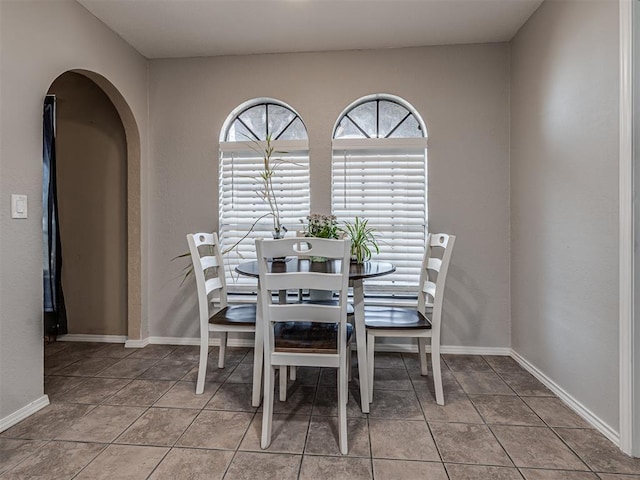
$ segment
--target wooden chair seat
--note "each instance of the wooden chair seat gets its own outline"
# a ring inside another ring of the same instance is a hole
[[[374,306],[365,306],[365,324],[367,328],[376,329],[431,329],[431,323],[428,318],[416,309],[398,307]]]
[[[337,346],[338,324],[326,323],[304,322],[280,322],[275,325],[274,330],[275,352],[296,352],[337,354]],[[347,345],[350,344],[353,332],[353,326],[347,323]]]
[[[231,305],[223,308],[210,317],[209,323],[217,325],[233,325],[237,326],[248,325],[255,325],[256,321],[256,304],[244,304],[240,305]]]

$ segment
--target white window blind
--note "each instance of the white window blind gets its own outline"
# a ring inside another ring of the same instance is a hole
[[[365,286],[368,294],[416,292],[424,252],[427,227],[427,194],[426,139],[395,139],[334,140],[332,170],[332,212],[342,221],[352,221],[356,216],[366,218],[379,234],[380,254],[374,256],[376,260],[390,262],[397,267],[394,274],[368,280]]]
[[[265,142],[220,142],[219,209],[220,228],[219,233],[223,249],[228,249],[240,241],[238,245],[225,255],[227,281],[229,292],[236,293],[255,291],[256,280],[236,274],[234,269],[239,263],[256,259],[255,246],[255,238],[270,238],[273,231],[273,218],[269,214],[270,208],[258,195],[261,185],[260,173],[263,168],[263,158],[259,151],[265,146]],[[305,140],[272,141],[275,151],[272,159],[282,159],[273,180],[273,185],[281,216],[281,222],[292,234],[300,225],[299,219],[306,217],[310,211],[308,142]],[[247,237],[241,240],[250,230],[256,219],[258,223]]]

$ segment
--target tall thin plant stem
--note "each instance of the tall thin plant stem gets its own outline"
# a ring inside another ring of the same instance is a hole
[[[271,143],[271,138],[269,134],[266,139],[266,146],[264,150],[263,166],[264,168],[261,174],[263,181],[263,187],[262,198],[266,201],[269,206],[273,220],[274,232],[279,234],[282,228],[280,220],[279,208],[273,185],[273,177],[275,169],[273,167],[271,159],[274,149]]]

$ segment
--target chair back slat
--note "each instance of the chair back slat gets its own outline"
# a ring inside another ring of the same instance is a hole
[[[450,235],[441,233],[437,234],[429,234],[430,239],[429,240],[428,245],[432,247],[440,247],[446,249],[451,238],[455,239],[455,236]]]
[[[300,272],[291,272],[287,273],[274,273],[269,275],[265,278],[265,282],[261,287],[271,290],[285,290],[303,288],[309,288],[319,290],[336,290],[336,285],[340,285],[341,279],[341,273]],[[300,285],[306,285],[301,288]]]
[[[439,272],[441,268],[442,264],[442,263],[441,259],[437,258],[429,258],[427,264],[427,270],[432,270],[436,272]]]
[[[201,256],[200,259],[202,269],[205,270],[211,268],[219,267],[220,265],[217,257],[215,256]]]
[[[216,290],[219,290],[223,288],[222,280],[218,277],[214,277],[207,280],[206,279],[205,285],[205,289],[207,296],[212,292]]]
[[[215,233],[197,233],[193,235],[193,239],[195,247],[199,247],[203,245],[212,245],[218,242],[214,238]]]
[[[422,292],[434,298],[436,294],[436,291],[437,287],[435,283],[430,281],[425,281],[424,284]]]

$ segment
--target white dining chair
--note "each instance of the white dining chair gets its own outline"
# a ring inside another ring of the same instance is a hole
[[[287,366],[312,366],[338,369],[338,403],[339,443],[341,454],[348,452],[346,410],[348,398],[348,371],[350,359],[346,356],[353,329],[347,322],[347,305],[350,244],[348,240],[334,240],[310,237],[303,240],[294,238],[274,240],[256,240],[260,293],[260,303],[264,332],[264,392],[261,448],[266,448],[271,444],[275,369]],[[282,272],[272,271],[270,259],[276,257],[297,257],[301,255],[314,255],[326,257],[333,266],[328,273],[320,271]],[[319,304],[309,303],[273,303],[273,295],[279,291],[299,288],[338,291],[338,301]],[[301,242],[306,242],[307,250],[302,249]]]
[[[256,318],[256,304],[227,305],[227,291],[223,260],[218,236],[216,232],[188,234],[187,236],[197,288],[198,299],[200,334],[200,353],[198,373],[196,388],[196,394],[203,394],[204,388],[207,364],[210,332],[217,332],[220,337],[218,368],[224,368],[227,342],[227,333],[232,332],[255,332]]]
[[[375,338],[380,337],[409,337],[418,339],[418,348],[422,375],[428,375],[426,348],[426,339],[430,337],[432,366],[436,403],[440,405],[444,405],[440,360],[440,344],[443,298],[448,269],[456,236],[440,233],[428,235],[420,276],[417,308],[364,306],[367,337],[367,357],[369,384],[369,400],[373,399],[374,361]]]

